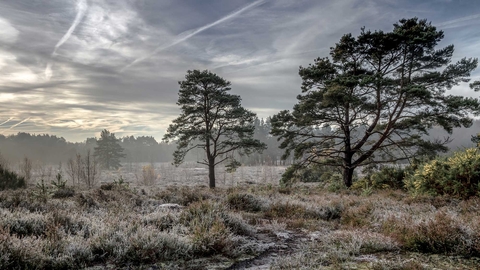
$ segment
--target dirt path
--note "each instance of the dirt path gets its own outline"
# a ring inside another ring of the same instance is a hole
[[[260,241],[271,245],[269,248],[257,256],[253,258],[241,261],[235,263],[227,269],[231,270],[236,269],[242,269],[257,270],[270,269],[271,264],[280,256],[288,255],[293,253],[298,250],[299,244],[303,243],[308,240],[307,235],[301,232],[285,231],[287,232],[283,232],[274,234],[270,233],[259,233],[257,237]]]

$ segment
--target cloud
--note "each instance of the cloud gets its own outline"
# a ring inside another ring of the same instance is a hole
[[[0,5],[0,113],[4,119],[13,118],[3,128],[28,118],[26,122],[4,133],[12,133],[18,130],[34,133],[55,133],[69,140],[81,141],[105,128],[113,130],[119,135],[149,135],[161,137],[172,119],[178,116],[178,83],[189,69],[208,69],[232,82],[232,93],[242,96],[242,104],[264,118],[284,109],[291,109],[300,91],[301,80],[297,68],[312,63],[315,58],[328,56],[330,48],[346,33],[358,34],[361,27],[390,31],[397,19],[418,16],[436,22],[442,22],[447,29],[445,43],[455,43],[456,50],[455,57],[480,55],[477,37],[480,33],[477,26],[480,6],[469,0],[457,5],[453,2],[426,1],[360,0],[325,1],[307,0],[296,1],[286,0],[264,1],[247,0],[163,1],[101,0],[90,1],[40,0],[1,0]],[[452,94],[463,93],[465,88],[452,89]],[[421,10],[431,11],[427,16]],[[82,2],[89,6],[82,9]]]
[[[0,17],[0,42],[8,44],[12,44],[16,42],[19,34],[19,31],[14,27],[6,20]]]
[[[11,117],[5,121],[1,123],[0,122],[0,126],[1,126],[7,123],[14,118],[12,117]]]
[[[54,50],[52,53],[52,57],[56,56],[56,51],[68,40],[79,24],[88,8],[87,1],[85,0],[79,0],[76,7],[77,13],[75,18],[72,24],[68,30],[63,37],[59,40],[57,44],[55,45]],[[49,61],[45,69],[45,77],[47,81],[51,79],[52,75],[52,65]]]
[[[203,26],[195,30],[191,30],[184,32],[177,36],[177,38],[171,43],[167,45],[156,48],[153,52],[146,56],[136,59],[132,62],[123,68],[122,67],[121,73],[134,65],[149,58],[157,53],[174,46],[189,39],[194,36],[208,29],[232,19],[238,16],[244,12],[255,7],[260,5],[266,1],[264,0],[258,0],[242,8],[219,19],[209,24]]]
[[[63,45],[70,37],[75,30],[78,25],[81,21],[84,15],[88,8],[87,1],[85,0],[79,0],[76,7],[77,13],[75,18],[72,24],[68,30],[65,34],[58,42],[55,46],[55,48],[52,54],[54,56],[59,47]]]
[[[479,24],[480,22],[480,13],[476,14],[462,17],[447,21],[445,21],[437,24],[435,25],[441,29],[447,29],[459,27],[468,25],[473,24]]]
[[[22,124],[30,119],[29,117],[13,125],[8,128],[1,131],[3,133],[16,127]]]

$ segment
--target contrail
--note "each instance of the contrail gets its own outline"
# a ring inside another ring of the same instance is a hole
[[[140,62],[154,55],[159,52],[176,45],[212,27],[222,23],[235,17],[246,11],[263,3],[266,0],[258,0],[234,12],[227,15],[227,16],[223,17],[216,21],[199,28],[196,30],[186,35],[185,36],[185,31],[176,37],[180,37],[173,42],[167,45],[156,48],[153,52],[146,56],[137,59],[120,70],[122,72],[139,62]]]
[[[16,124],[15,124],[8,128],[3,130],[2,132],[9,130],[10,130],[23,123],[29,120],[31,118],[29,117],[20,122]]]
[[[14,118],[12,117],[11,117],[5,121],[1,123],[0,122],[0,126],[1,126],[7,123]]]
[[[65,43],[70,37],[78,25],[81,21],[87,9],[88,9],[87,0],[79,0],[76,7],[77,11],[77,14],[72,24],[68,30],[55,46],[54,50],[51,55],[53,58],[56,54],[57,49]],[[48,63],[45,70],[45,76],[47,80],[50,80],[51,76],[52,76],[51,63]]]
[[[461,26],[456,24],[461,23],[467,21],[478,19],[480,18],[480,14],[475,14],[469,16],[458,18],[453,20],[447,21],[437,24],[438,27],[441,27],[446,29],[450,28],[454,28],[459,26]]]

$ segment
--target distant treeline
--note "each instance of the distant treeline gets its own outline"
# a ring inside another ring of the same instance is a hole
[[[85,142],[77,143],[68,142],[62,137],[46,134],[32,134],[20,132],[19,134],[6,136],[0,134],[0,153],[2,157],[12,163],[16,163],[27,157],[32,160],[50,164],[56,164],[65,162],[79,154],[83,156],[90,150],[93,154],[93,150],[96,145],[96,138],[87,138]],[[122,163],[153,162],[171,162],[173,153],[176,147],[176,144],[169,144],[158,141],[152,136],[128,136],[121,137],[119,143],[124,149],[126,157],[122,159]],[[278,148],[279,144],[277,140],[269,134],[271,129],[270,118],[265,119],[256,119],[255,124],[255,138],[267,144],[268,148],[261,154],[253,154],[249,156],[238,157],[244,165],[258,165],[262,164],[271,165],[281,165],[280,158],[284,151]],[[444,131],[436,127],[430,131],[430,137],[440,139],[449,136],[453,141],[448,145],[452,151],[463,148],[474,146],[470,138],[480,132],[480,120],[475,120],[473,125],[469,128],[454,129],[453,134],[449,135]],[[200,150],[196,151],[194,150],[187,155],[185,161],[196,161],[203,158],[204,151]],[[289,164],[290,160],[285,163]]]
[[[84,142],[76,143],[68,142],[62,137],[46,134],[32,134],[20,132],[18,134],[6,136],[0,134],[0,153],[3,158],[12,163],[16,163],[27,157],[32,160],[48,164],[53,164],[64,163],[70,159],[74,159],[77,154],[84,156],[89,149],[92,154],[98,138],[87,138]],[[121,161],[125,163],[152,162],[171,162],[173,153],[176,147],[175,143],[168,144],[157,140],[151,136],[128,136],[119,138],[119,143],[124,150],[125,157]],[[261,154],[254,154],[248,157],[244,156],[238,158],[242,163],[248,165],[269,164],[280,163],[280,159],[282,152],[278,147],[277,140],[269,135],[271,127],[270,120],[256,119],[255,124],[256,131],[255,137],[268,145],[268,149]],[[193,151],[188,154],[185,161],[196,161],[203,158],[204,151],[203,150]]]

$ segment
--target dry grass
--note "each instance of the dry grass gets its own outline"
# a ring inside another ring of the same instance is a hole
[[[272,246],[284,245],[287,252],[266,263],[272,269],[394,269],[475,269],[480,255],[480,199],[474,198],[464,201],[449,198],[411,197],[399,191],[380,191],[366,196],[343,190],[335,194],[312,185],[283,189],[268,185],[257,185],[212,190],[202,187],[176,187],[137,189],[123,185],[112,184],[108,189],[77,190],[70,196],[49,197],[46,201],[35,196],[32,190],[0,191],[0,269],[63,269],[110,265],[115,268],[155,267],[173,269],[207,269],[216,267],[225,268],[237,261],[270,252]]]

